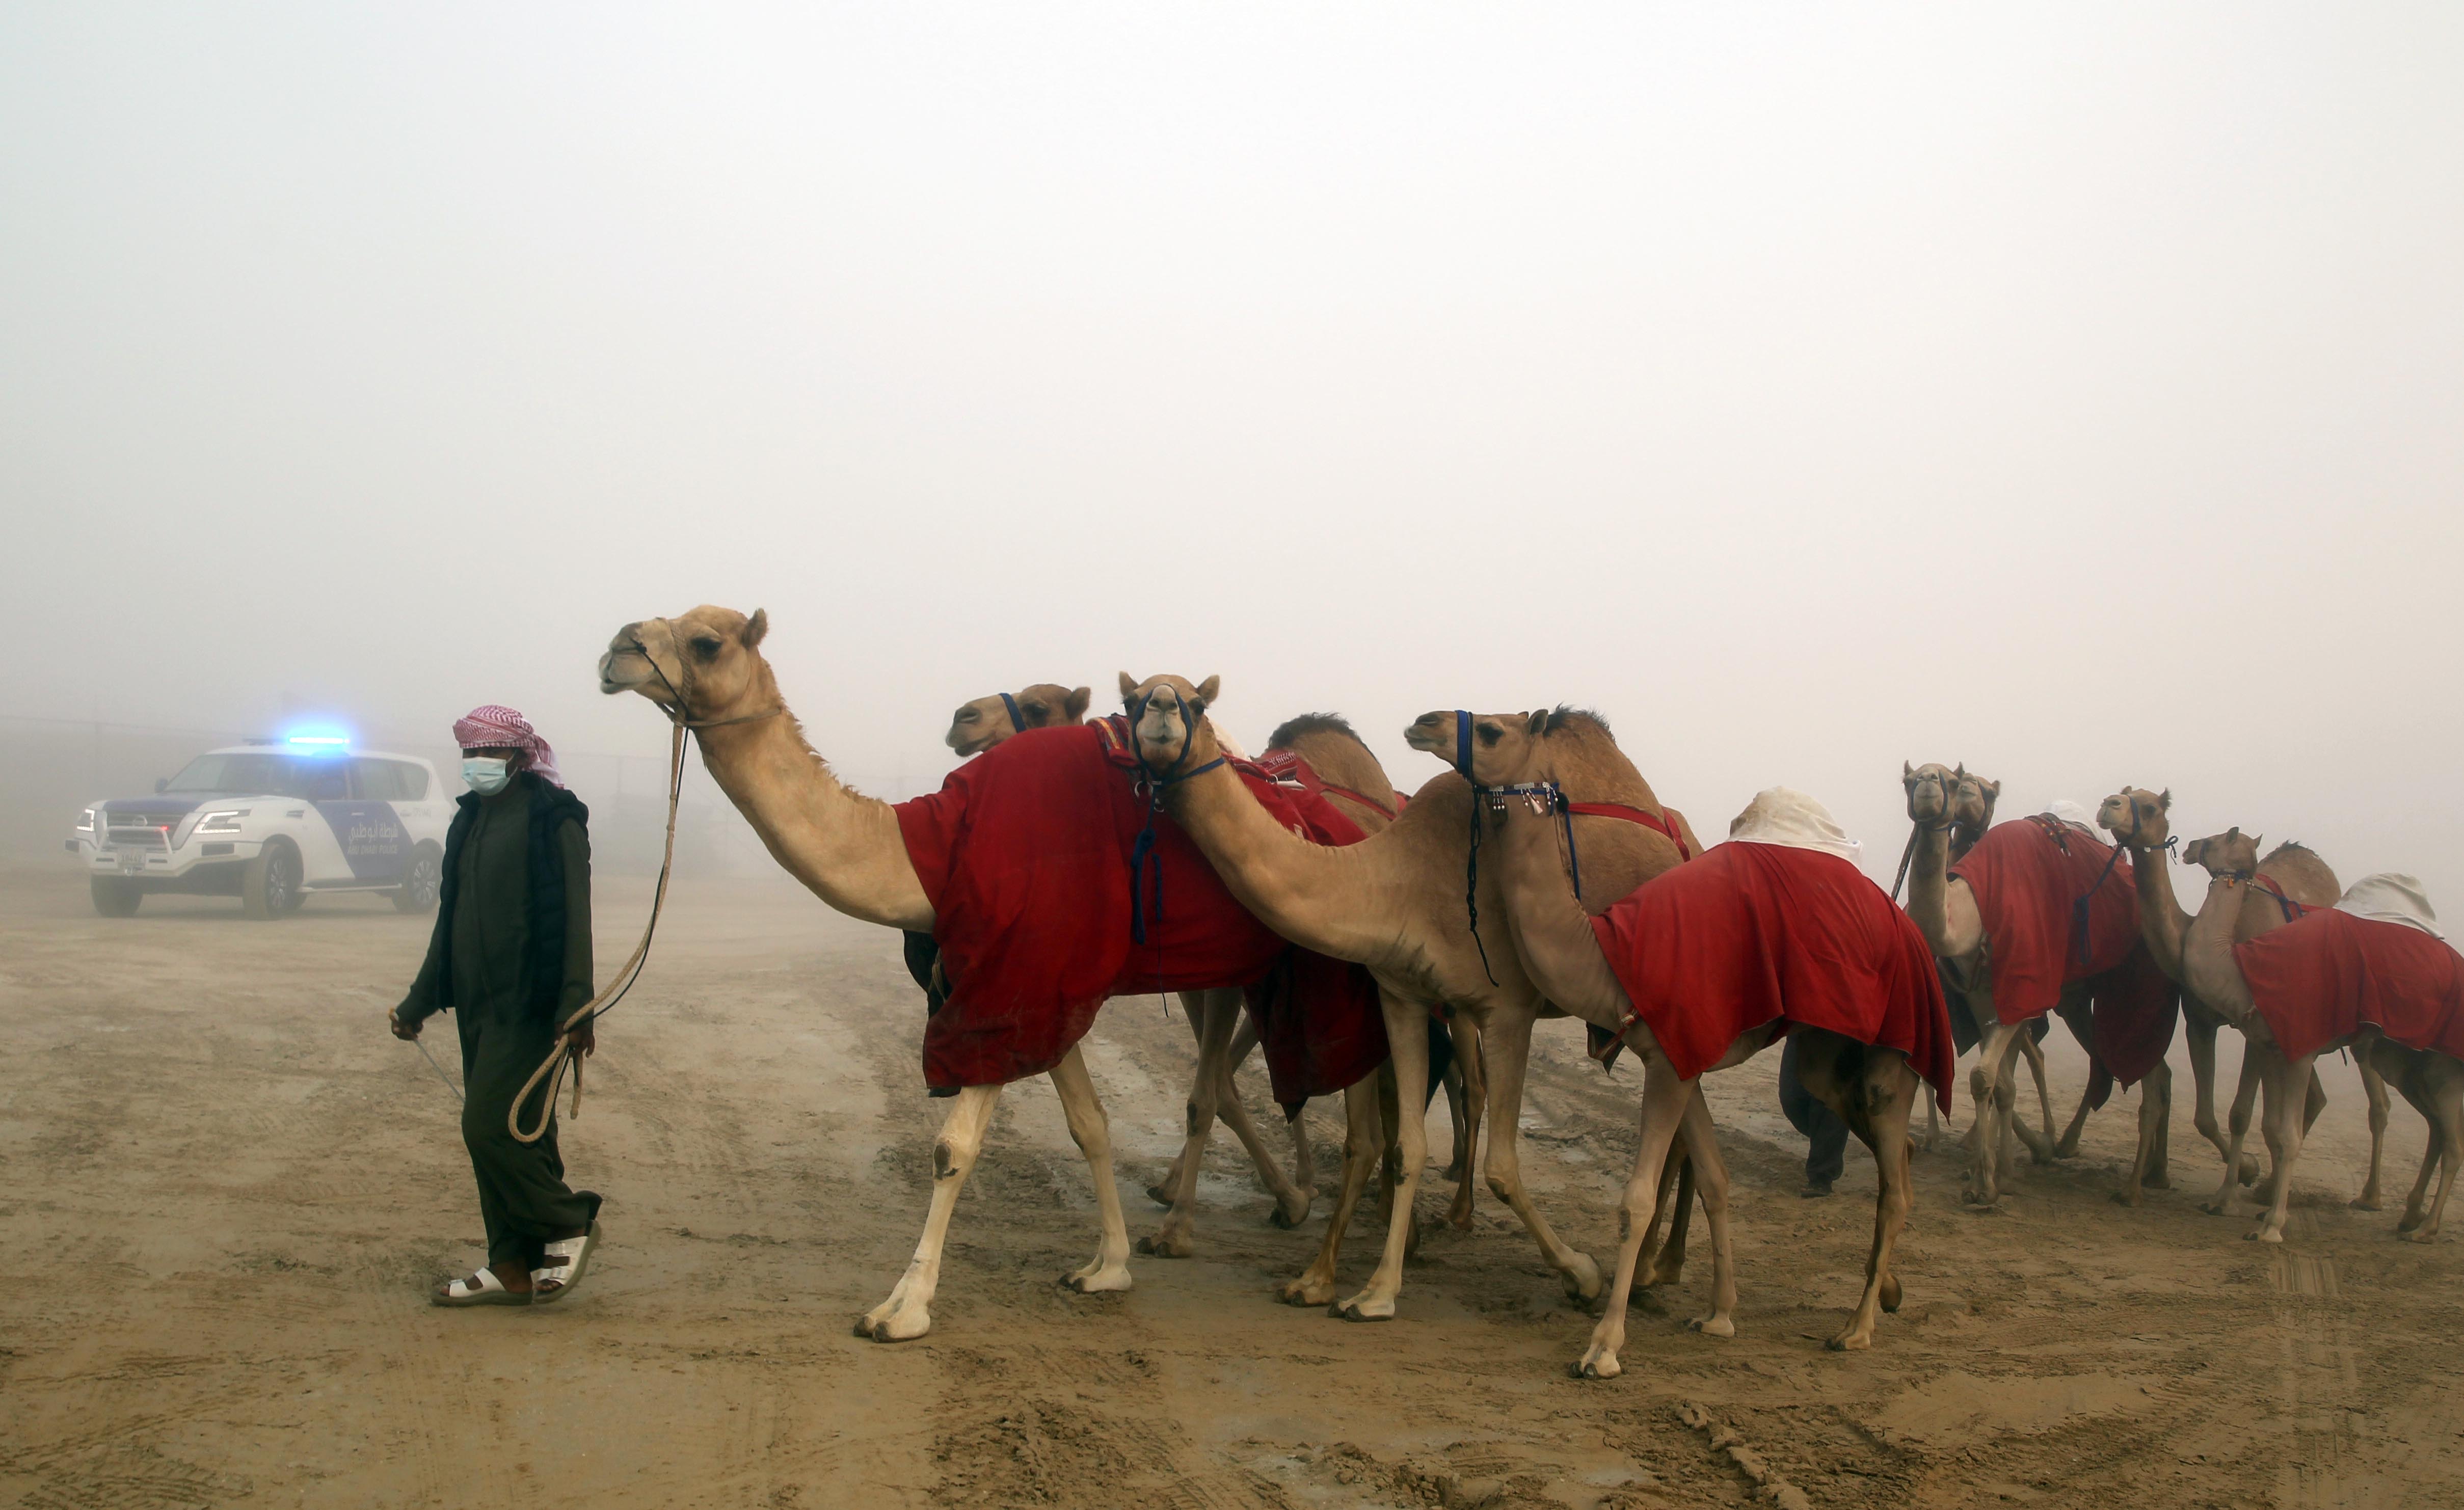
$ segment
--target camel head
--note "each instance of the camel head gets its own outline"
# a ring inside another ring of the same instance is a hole
[[[1223,754],[1205,713],[1220,690],[1220,676],[1211,676],[1196,686],[1183,678],[1167,674],[1137,681],[1125,671],[1119,674],[1119,686],[1137,754],[1147,769],[1164,777],[1199,770]]]
[[[2135,851],[2152,851],[2164,847],[2169,837],[2169,789],[2159,792],[2128,787],[2103,800],[2098,814],[2098,823],[2121,843]]]
[[[1066,726],[1081,723],[1092,697],[1090,688],[1066,689],[1056,684],[1035,684],[1007,698],[999,693],[974,699],[957,708],[944,741],[960,756],[971,756],[991,748],[1025,729]],[[1012,705],[1017,709],[1017,722],[1011,716]]]
[[[1903,782],[1910,820],[1924,827],[1939,829],[1955,825],[1978,835],[1990,825],[2001,784],[1966,772],[1964,764],[1947,768],[1935,762],[1918,768],[1903,761]]]
[[[2263,836],[2244,836],[2236,825],[2223,834],[2188,842],[2183,847],[2183,862],[2208,869],[2211,877],[2229,877],[2247,880],[2256,872]]]
[[[778,699],[769,667],[757,649],[767,631],[766,611],[758,609],[750,618],[730,609],[704,604],[677,617],[637,621],[618,630],[598,664],[603,693],[636,692],[671,712],[696,722],[722,720],[776,707]]]
[[[1463,753],[1461,711],[1445,710],[1424,713],[1404,731],[1405,740],[1414,749],[1438,756],[1478,785],[1501,785],[1546,777],[1527,772],[1537,755],[1540,728],[1549,717],[1547,711],[1469,714],[1470,770],[1463,770],[1460,763]]]

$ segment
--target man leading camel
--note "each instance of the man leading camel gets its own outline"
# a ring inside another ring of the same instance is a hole
[[[454,1011],[464,1071],[463,1134],[474,1172],[488,1245],[488,1264],[433,1290],[433,1302],[450,1306],[542,1303],[560,1299],[582,1281],[599,1241],[599,1195],[566,1187],[551,1105],[541,1137],[524,1144],[509,1130],[512,1103],[559,1039],[558,1025],[593,997],[587,809],[564,788],[550,747],[517,711],[492,704],[474,710],[453,728],[471,792],[461,798],[445,843],[440,902],[427,956],[407,996],[388,1015],[395,1037],[416,1040],[429,1016]],[[563,1036],[575,1053],[595,1051],[593,1025],[586,1019]]]

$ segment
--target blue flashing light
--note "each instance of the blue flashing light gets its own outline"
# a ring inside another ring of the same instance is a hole
[[[339,753],[349,747],[350,739],[347,734],[335,732],[329,728],[302,730],[286,734],[284,742],[287,746],[303,755],[322,755]]]

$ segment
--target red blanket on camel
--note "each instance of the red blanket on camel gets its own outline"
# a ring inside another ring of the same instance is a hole
[[[2348,1039],[2365,1026],[2377,1027],[2390,1041],[2464,1060],[2464,958],[2445,941],[2410,927],[2331,909],[2315,909],[2297,921],[2234,946],[2234,954],[2255,1006],[2289,1059],[2312,1054]]]
[[[1680,1076],[1690,1080],[1711,1067],[1742,1033],[1773,1019],[1829,1030],[1862,1042],[1903,1052],[1948,1113],[1954,1053],[1947,1007],[1929,948],[1913,922],[1850,863],[1833,854],[1772,843],[1729,842],[1655,877],[1590,922],[1630,1002]]]
[[[2006,1025],[2030,1021],[2057,1006],[2066,986],[2088,981],[2092,999],[2091,1105],[2102,1105],[2114,1081],[2133,1085],[2162,1061],[2171,1043],[2178,1016],[2178,991],[2144,945],[2136,910],[2135,874],[2126,853],[2106,869],[2113,848],[2080,828],[2048,818],[2029,818],[1994,825],[1949,872],[1968,883],[1975,898],[1989,943],[1991,981],[1997,1017]],[[2075,930],[2075,902],[2089,896],[2085,949]]]
[[[934,1090],[1010,1082],[1050,1070],[1085,1034],[1107,997],[1255,983],[1251,1010],[1260,1012],[1278,1100],[1289,1104],[1348,1085],[1389,1057],[1375,984],[1364,970],[1293,949],[1238,905],[1192,841],[1167,815],[1154,814],[1154,847],[1135,898],[1145,941],[1133,942],[1132,859],[1151,815],[1121,718],[1023,733],[953,771],[938,793],[895,805],[902,836],[929,901],[951,996],[928,1020],[923,1048],[925,1078]],[[1323,844],[1356,843],[1362,832],[1321,798],[1236,761],[1250,793],[1287,828]]]

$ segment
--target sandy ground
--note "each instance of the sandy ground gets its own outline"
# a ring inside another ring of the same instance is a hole
[[[2464,1503],[2458,1251],[2395,1242],[2393,1215],[2347,1211],[2367,1152],[2357,1086],[2343,1065],[2299,1182],[2290,1244],[2267,1251],[2196,1208],[2218,1166],[2177,1112],[2174,1189],[2134,1212],[2109,1202],[2136,1102],[2099,1114],[2080,1160],[2025,1173],[2001,1215],[1962,1214],[1953,1156],[1921,1157],[1919,1208],[1901,1258],[1907,1302],[1868,1354],[1823,1351],[1855,1297],[1871,1213],[1872,1165],[1855,1147],[1838,1199],[1798,1199],[1796,1141],[1774,1112],[1774,1054],[1713,1083],[1737,1187],[1741,1335],[1712,1342],[1683,1327],[1708,1277],[1700,1254],[1678,1299],[1639,1314],[1617,1382],[1567,1378],[1590,1324],[1485,1192],[1475,1231],[1432,1230],[1393,1324],[1353,1325],[1270,1302],[1323,1229],[1279,1232],[1236,1149],[1219,1133],[1194,1260],[1135,1259],[1133,1293],[1077,1299],[1050,1282],[1092,1251],[1093,1199],[1047,1085],[1014,1087],[958,1217],[931,1337],[885,1347],[848,1334],[899,1273],[923,1215],[935,1115],[914,1060],[920,1009],[887,933],[843,921],[782,884],[682,881],[647,982],[607,1025],[582,1118],[563,1134],[577,1182],[606,1192],[609,1244],[583,1293],[554,1309],[441,1312],[424,1302],[430,1280],[476,1259],[478,1224],[450,1094],[381,1018],[418,959],[427,925],[363,899],[326,899],[279,925],[246,923],[227,902],[154,900],[132,921],[95,917],[73,875],[22,869],[0,881],[0,1503],[40,1506],[611,1504],[1335,1506],[1436,1503],[1583,1507],[1759,1502],[1727,1440],[1814,1505]],[[1526,1128],[1534,1193],[1575,1243],[1610,1250],[1616,1186],[1633,1148],[1633,1070],[1605,1082],[1565,1023],[1544,1025]],[[1151,998],[1113,1003],[1089,1039],[1135,1235],[1157,1221],[1141,1192],[1173,1151],[1189,1057],[1187,1026]],[[648,888],[603,882],[602,959],[622,957]],[[2399,1105],[2388,1182],[2409,1183],[2423,1125]],[[1339,1121],[1313,1109],[1331,1190]],[[2062,1041],[2056,1095],[2076,1095],[2083,1066]],[[1365,1277],[1372,1240],[1363,1225],[1344,1277]]]

